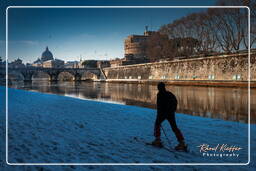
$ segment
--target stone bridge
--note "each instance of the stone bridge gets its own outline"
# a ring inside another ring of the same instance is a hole
[[[48,75],[49,81],[58,81],[59,75],[65,73],[63,74],[68,74],[72,76],[72,80],[74,81],[89,80],[95,80],[104,79],[104,75],[101,70],[102,69],[96,68],[91,68],[93,69],[87,68],[40,68],[27,67],[23,68],[8,68],[8,78],[10,79],[15,76],[19,76],[19,80],[30,81],[32,81],[34,76],[38,74],[39,73],[43,73]],[[1,78],[5,78],[6,72],[6,68],[0,68],[0,76]]]

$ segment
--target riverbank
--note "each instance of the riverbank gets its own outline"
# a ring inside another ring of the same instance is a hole
[[[147,84],[156,85],[160,82],[163,82],[168,85],[187,86],[194,86],[213,87],[225,87],[248,88],[249,86],[249,82],[247,81],[217,81],[199,80],[201,81],[195,80],[188,80],[184,81],[180,80],[176,81],[170,80],[147,80],[129,79],[108,79],[104,82],[118,83],[122,83],[141,84]],[[256,83],[255,81],[251,81],[250,84],[250,88],[256,88]],[[103,82],[103,80],[98,80],[102,82]]]
[[[248,138],[247,136],[248,128],[247,124],[200,117],[181,114],[177,114],[177,122],[183,133],[190,149],[190,153],[180,153],[176,152],[172,153],[163,149],[159,149],[144,145],[143,143],[136,141],[135,137],[144,141],[149,141],[153,140],[152,131],[156,111],[151,109],[125,105],[113,104],[60,96],[14,89],[9,89],[9,118],[8,123],[9,157],[8,161],[11,163],[207,163],[247,163],[248,159]],[[199,148],[200,144],[208,144],[212,146],[219,144],[225,144],[242,147],[242,149],[236,152],[240,156],[237,157],[203,156]],[[123,169],[130,170],[141,170],[170,169],[170,166],[129,166],[125,167],[111,166],[92,166],[84,168],[88,169],[113,170],[119,170]],[[49,170],[82,170],[84,166],[38,166],[37,168],[30,166],[26,166],[27,169],[39,169],[45,168]],[[256,169],[255,163],[252,163],[248,166],[214,166],[214,169]],[[1,110],[1,119],[3,122],[5,115],[4,105],[5,93],[5,88],[0,86]],[[162,125],[170,137],[172,148],[177,143],[173,134],[167,122]],[[171,166],[172,169],[200,169],[204,170],[209,168],[209,166]],[[254,152],[256,150],[255,137],[251,137],[251,161],[255,161],[256,155]],[[20,170],[21,166],[8,166],[2,163],[1,167],[4,169]],[[1,130],[1,152],[5,151],[4,136],[4,132]],[[256,126],[251,124],[251,131],[255,132]],[[4,154],[1,153],[1,161],[4,162]],[[164,144],[167,144],[167,140],[163,137]],[[1,128],[4,128],[4,123],[1,121]]]

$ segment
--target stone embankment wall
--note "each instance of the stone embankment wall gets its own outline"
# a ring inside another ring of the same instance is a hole
[[[248,81],[248,53],[244,53],[242,54],[236,54],[216,56],[187,59],[178,60],[163,62],[140,64],[108,68],[103,69],[108,81],[160,81],[158,80],[167,81],[195,81],[200,82],[204,81],[213,82],[225,81],[240,82]],[[256,53],[251,53],[250,73],[251,77],[251,81],[256,81]]]

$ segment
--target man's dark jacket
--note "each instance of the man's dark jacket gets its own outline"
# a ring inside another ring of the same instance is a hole
[[[163,114],[174,113],[176,111],[177,107],[177,100],[175,96],[175,95],[168,91],[159,91],[157,95],[157,110],[159,114]]]

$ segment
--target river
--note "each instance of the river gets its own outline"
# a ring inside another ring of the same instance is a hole
[[[18,82],[10,86],[14,88],[22,89],[39,92],[56,94],[84,99],[91,99],[101,101],[146,107],[155,109],[156,105],[156,99],[157,89],[156,85],[142,84],[107,83],[101,82],[57,82],[53,83],[46,81],[35,81],[28,83]],[[245,123],[248,123],[248,89],[244,88],[234,88],[212,87],[182,86],[172,86],[168,85],[167,89],[175,94],[178,100],[178,107],[177,112],[191,115],[214,118]],[[256,93],[255,89],[251,89],[251,123],[256,123],[255,115],[256,113]]]

